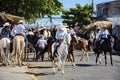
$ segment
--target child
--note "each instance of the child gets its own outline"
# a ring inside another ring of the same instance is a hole
[[[39,40],[38,38],[37,45],[37,52],[42,52],[40,51],[44,50],[45,46],[46,48],[47,42],[44,38],[43,35],[38,36],[41,38]],[[44,57],[44,55],[42,55],[42,60]],[[39,53],[38,55],[40,55]]]

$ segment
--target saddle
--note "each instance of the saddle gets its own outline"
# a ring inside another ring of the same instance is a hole
[[[57,56],[57,50],[59,46],[60,46],[63,41],[63,39],[60,39],[57,46],[56,47],[54,51],[55,56]]]
[[[59,42],[58,48],[60,46],[63,41],[63,39],[60,39]]]

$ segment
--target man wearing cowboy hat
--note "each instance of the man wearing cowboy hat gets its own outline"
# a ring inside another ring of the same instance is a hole
[[[62,42],[65,36],[66,32],[65,30],[64,32],[64,26],[59,26],[59,28],[56,32],[55,39],[55,41],[54,54],[58,53],[57,52],[57,48]]]
[[[7,22],[3,25],[3,29],[1,31],[1,39],[4,38],[9,38],[10,40],[11,33],[10,35],[11,31],[10,28],[11,24],[10,26],[9,22]]]
[[[109,31],[108,31],[106,26],[103,26],[101,30],[99,31],[100,43],[100,50],[102,50],[102,45],[106,38],[107,40],[108,36],[109,35],[110,35]]]
[[[24,37],[25,38],[26,48],[28,48],[28,40],[25,33],[26,33],[25,26],[23,25],[24,21],[23,20],[19,20],[17,25],[14,27],[13,28],[11,32],[12,37],[13,36],[20,35]]]

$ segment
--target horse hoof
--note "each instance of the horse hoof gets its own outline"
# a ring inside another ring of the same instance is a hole
[[[62,73],[63,76],[65,74],[63,70]]]
[[[61,69],[58,69],[58,71],[61,71]]]
[[[56,71],[53,71],[53,74],[56,74]]]
[[[73,67],[76,67],[75,63],[73,63]]]
[[[99,62],[100,65],[102,62]]]
[[[82,61],[82,59],[79,60]]]

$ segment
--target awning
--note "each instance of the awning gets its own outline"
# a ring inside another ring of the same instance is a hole
[[[17,16],[9,14],[4,13],[0,13],[0,24],[5,24],[3,23],[8,22],[12,24],[18,24],[16,23],[20,20],[24,20],[24,18],[22,17]]]
[[[112,25],[112,21],[97,21],[95,22],[90,24],[85,27],[85,29],[90,30],[94,30],[95,29],[95,25],[101,28],[101,27],[105,26],[108,27]]]

